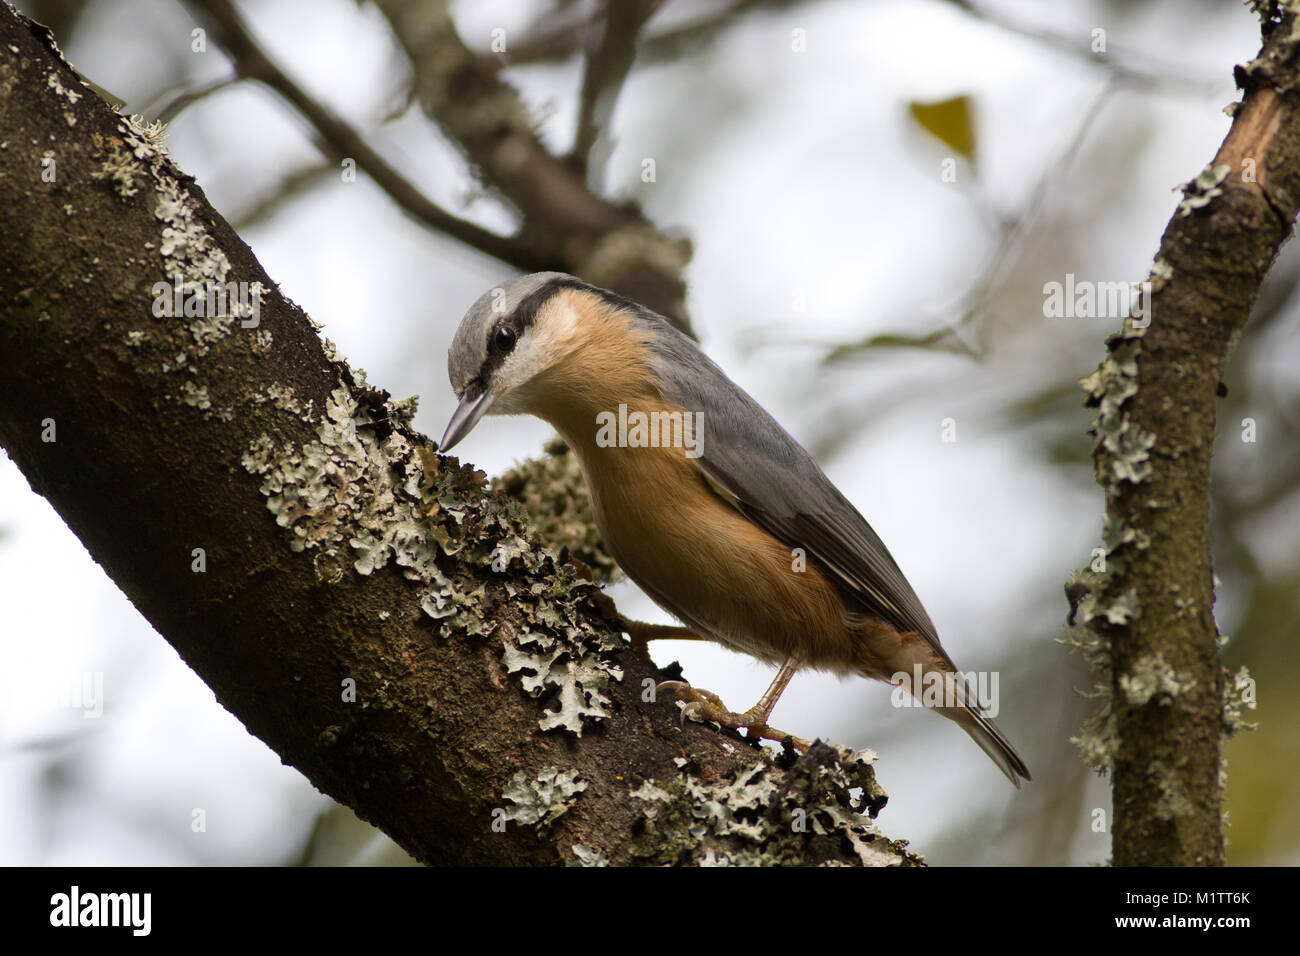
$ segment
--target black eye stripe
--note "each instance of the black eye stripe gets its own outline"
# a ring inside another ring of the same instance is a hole
[[[597,295],[616,307],[644,311],[639,305],[569,276],[560,276],[548,280],[523,298],[515,307],[513,311],[487,332],[486,354],[477,379],[485,383],[493,381],[496,371],[515,346],[505,349],[498,347],[496,340],[497,330],[507,326],[515,334],[516,342],[534,324],[538,312],[547,300],[563,289],[584,291]]]

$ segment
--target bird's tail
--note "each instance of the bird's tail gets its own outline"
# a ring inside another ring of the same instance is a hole
[[[1026,765],[1009,741],[992,720],[980,710],[975,700],[969,700],[966,706],[932,708],[939,713],[958,724],[985,752],[1003,772],[1018,790],[1021,785],[1021,779],[1032,780]]]
[[[932,634],[927,637],[916,631],[899,632],[881,622],[868,619],[858,625],[859,673],[893,684],[901,692],[913,697],[923,706],[957,723],[988,755],[1018,790],[1022,780],[1031,780],[1030,774],[1024,762],[981,705],[977,693],[968,676],[960,673]]]
[[[1020,790],[1021,780],[1032,780],[1024,762],[1009,741],[983,709],[976,694],[960,673],[949,669],[946,661],[931,660],[920,684],[914,689],[905,684],[910,692],[925,706],[958,724],[988,755],[1016,788]],[[927,699],[934,685],[938,685],[938,700]],[[932,682],[931,678],[943,678]]]

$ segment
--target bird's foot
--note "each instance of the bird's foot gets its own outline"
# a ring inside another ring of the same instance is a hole
[[[698,722],[711,721],[734,730],[745,728],[750,738],[769,740],[783,744],[787,740],[801,753],[806,753],[812,743],[767,725],[767,720],[771,710],[764,712],[758,705],[743,713],[730,712],[717,695],[707,690],[695,688],[683,681],[665,681],[657,685],[656,692],[673,691],[683,702],[681,712],[683,722],[688,718]]]

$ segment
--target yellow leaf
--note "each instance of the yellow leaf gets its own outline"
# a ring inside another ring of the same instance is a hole
[[[972,117],[971,98],[966,94],[929,104],[911,100],[908,105],[909,113],[916,123],[966,159],[973,161],[975,145]]]

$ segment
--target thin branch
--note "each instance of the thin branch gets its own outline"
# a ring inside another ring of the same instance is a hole
[[[459,145],[483,182],[496,190],[519,210],[524,220],[520,236],[559,260],[562,269],[642,302],[690,333],[682,272],[690,256],[690,243],[663,235],[633,206],[615,203],[592,192],[569,162],[551,154],[539,139],[529,112],[516,90],[502,79],[496,66],[486,68],[462,40],[445,0],[374,0],[405,52],[414,72],[416,97],[426,115],[436,122],[450,140]]]
[[[642,33],[636,57],[644,63],[656,63],[676,59],[689,52],[716,41],[724,28],[732,25],[745,15],[760,10],[777,10],[802,4],[808,0],[738,0],[679,26],[665,28],[658,32]],[[563,62],[583,50],[582,39],[586,28],[596,25],[597,15],[584,20],[559,19],[530,35],[512,41],[506,53],[480,53],[480,61],[487,69],[543,63]]]
[[[586,175],[589,188],[596,192],[600,189],[604,163],[612,148],[609,129],[617,99],[635,58],[638,34],[645,23],[662,4],[662,0],[606,0],[602,35],[599,44],[588,51],[581,90],[571,162],[578,171]]]
[[[364,138],[323,104],[314,99],[285,74],[261,49],[230,0],[184,0],[190,7],[205,16],[216,40],[229,55],[239,76],[263,83],[290,103],[320,135],[320,142],[326,146],[326,154],[337,161],[353,159],[400,208],[416,220],[523,271],[537,271],[552,267],[555,261],[537,254],[533,249],[515,239],[500,236],[448,212],[429,199],[414,185],[370,147]]]
[[[1220,81],[1184,72],[1177,63],[1161,63],[1158,70],[1134,65],[1134,61],[1153,62],[1149,54],[1138,55],[1116,46],[1107,39],[1101,50],[1095,49],[1091,31],[1074,34],[1065,34],[1018,22],[998,12],[988,10],[968,0],[944,0],[977,19],[1011,33],[1044,43],[1054,49],[1095,65],[1103,66],[1119,83],[1170,93],[1201,95],[1211,93],[1220,86]]]
[[[236,231],[244,231],[268,219],[290,202],[327,180],[337,176],[338,170],[334,163],[327,161],[305,165],[282,176],[278,184],[265,195],[255,201],[244,210],[233,215],[231,221]]]
[[[1089,404],[1097,408],[1093,455],[1096,480],[1105,493],[1104,562],[1075,576],[1088,595],[1077,606],[1082,645],[1110,688],[1110,706],[1087,724],[1081,749],[1096,767],[1113,772],[1113,863],[1122,866],[1203,866],[1224,864],[1222,744],[1245,725],[1241,692],[1225,679],[1214,612],[1214,567],[1210,533],[1211,469],[1218,400],[1227,357],[1245,325],[1279,250],[1290,236],[1300,202],[1300,80],[1293,52],[1297,15],[1288,3],[1277,20],[1265,20],[1263,47],[1254,61],[1237,69],[1237,82],[1246,91],[1227,136],[1207,168],[1189,184],[1162,237],[1140,321],[1131,318],[1105,342],[1107,355],[1085,382]]]
[[[139,111],[146,119],[170,123],[184,110],[210,96],[242,81],[238,73],[200,86],[174,87],[158,95]]]

